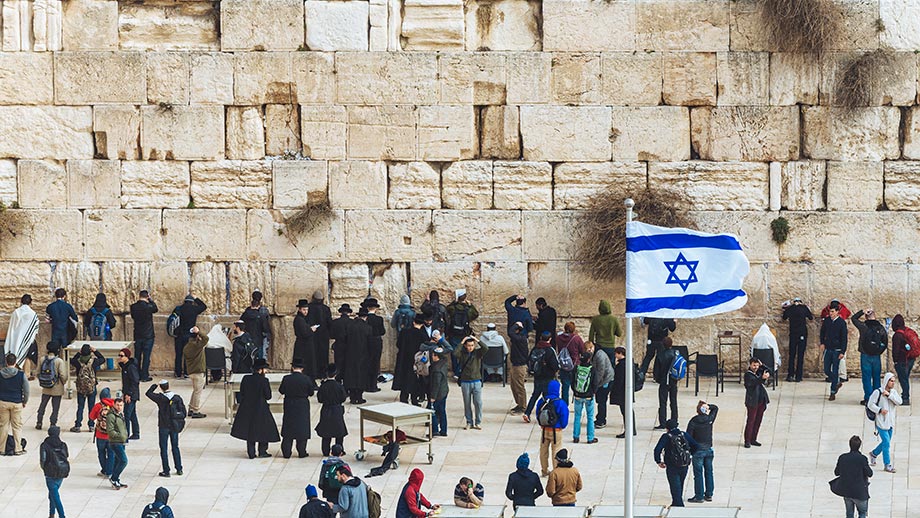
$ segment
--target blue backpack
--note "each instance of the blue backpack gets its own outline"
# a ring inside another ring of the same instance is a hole
[[[687,373],[687,363],[685,359],[679,353],[675,353],[675,357],[671,365],[669,372],[670,377],[678,380],[686,378]]]
[[[95,309],[97,308],[91,308],[90,312],[92,316],[89,328],[89,340],[96,341],[103,341],[111,339],[111,331],[106,316],[109,310],[107,308],[100,312]]]

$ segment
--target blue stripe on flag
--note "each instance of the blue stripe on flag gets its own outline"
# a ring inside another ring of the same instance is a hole
[[[672,297],[661,297],[634,299],[626,299],[626,313],[635,314],[650,313],[662,309],[686,310],[703,309],[716,306],[746,295],[743,290],[726,289],[707,294],[695,294]]]
[[[726,250],[742,250],[739,242],[734,237],[726,235],[699,236],[694,235],[673,233],[675,234],[658,234],[647,236],[628,237],[626,243],[628,252],[638,252],[650,250],[667,249],[708,248]]]

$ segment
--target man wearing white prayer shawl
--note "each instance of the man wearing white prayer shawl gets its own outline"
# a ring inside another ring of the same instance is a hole
[[[30,306],[32,298],[28,293],[21,297],[21,306],[12,313],[5,341],[5,352],[16,355],[16,366],[22,367],[26,359],[30,359],[32,364],[30,369],[24,369],[27,373],[34,371],[37,360],[37,347],[34,348],[39,325],[37,316]]]

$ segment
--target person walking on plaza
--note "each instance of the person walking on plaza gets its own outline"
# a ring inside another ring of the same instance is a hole
[[[564,448],[555,453],[554,460],[555,466],[549,475],[546,485],[546,495],[551,498],[552,506],[575,506],[577,492],[581,490],[583,486],[582,479],[578,470],[574,466],[568,454],[568,450]]]
[[[575,370],[578,364],[582,354],[586,351],[582,337],[577,334],[575,323],[570,321],[565,324],[562,332],[558,336],[550,335],[550,343],[555,345],[556,350],[560,365],[559,377],[562,387],[562,397],[565,402],[569,403],[569,389],[574,382]],[[549,331],[543,331],[544,334]]]
[[[272,392],[269,380],[264,376],[269,364],[262,358],[257,358],[254,363],[253,373],[243,377],[240,386],[238,410],[231,428],[231,437],[247,441],[247,454],[250,460],[257,456],[256,448],[258,444],[258,458],[271,458],[267,444],[281,441],[277,427],[268,402],[272,397]]]
[[[29,400],[29,385],[24,372],[16,367],[17,356],[9,352],[5,357],[5,367],[0,370],[0,437],[7,437],[8,433],[13,437],[14,445],[13,455],[21,455],[25,453],[21,442],[22,428],[22,412]]]
[[[109,441],[109,436],[107,432],[107,415],[114,407],[114,401],[111,397],[110,388],[104,387],[99,394],[99,400],[92,408],[89,412],[89,418],[95,421],[94,439],[96,444],[98,461],[101,469],[99,475],[109,479],[112,473],[114,461],[114,456],[110,454],[108,445]]]
[[[910,405],[910,389],[909,376],[916,360],[920,355],[920,338],[914,330],[906,326],[902,314],[898,314],[891,320],[891,327],[893,331],[891,342],[892,346],[892,356],[896,373],[901,386],[902,405]]]
[[[463,398],[466,429],[472,428],[480,431],[482,424],[482,360],[487,348],[476,337],[470,336],[463,340],[462,346],[457,348],[453,354],[460,366],[459,380]]]
[[[648,327],[647,334],[646,351],[639,369],[639,372],[646,374],[656,355],[663,350],[663,339],[676,330],[676,321],[672,318],[642,317],[641,324]]]
[[[317,290],[312,294],[307,315],[309,328],[315,326],[313,338],[313,349],[314,357],[312,361],[303,357],[305,366],[314,365],[314,371],[304,371],[314,380],[323,378],[328,368],[332,318],[330,307],[324,303],[324,294],[322,290]]]
[[[199,298],[187,294],[182,304],[174,309],[174,313],[178,316],[178,324],[176,336],[174,340],[175,358],[174,374],[177,379],[183,377],[186,373],[184,365],[184,348],[191,337],[190,333],[190,329],[197,326],[197,317],[207,309],[207,305]]]
[[[46,307],[46,315],[51,324],[51,342],[57,343],[61,347],[65,347],[70,343],[71,339],[76,337],[76,327],[78,318],[73,306],[66,301],[67,293],[65,289],[58,287],[55,291],[55,301],[50,304]]]
[[[556,465],[556,454],[562,447],[563,431],[567,426],[569,418],[569,411],[567,406],[561,399],[561,386],[557,380],[553,380],[548,383],[547,390],[547,395],[539,400],[536,405],[537,420],[541,430],[540,459],[542,476],[549,476],[550,449],[553,456],[553,469]]]
[[[281,451],[284,458],[290,458],[292,454],[292,444],[296,442],[297,453],[299,458],[307,457],[307,442],[311,437],[309,397],[313,395],[316,388],[314,380],[304,372],[304,361],[300,358],[294,358],[291,365],[291,373],[284,376],[279,388],[279,393],[284,395],[283,408],[283,418],[281,432]]]
[[[551,337],[551,344],[556,346],[557,326],[557,313],[555,309],[547,304],[545,298],[540,297],[535,300],[535,306],[538,311],[537,317],[534,321],[534,330],[537,337],[541,336],[543,332],[549,332]]]
[[[789,336],[788,373],[786,381],[793,382],[801,382],[803,378],[803,371],[804,355],[807,343],[808,334],[807,321],[815,319],[808,306],[803,303],[801,298],[795,297],[790,305],[784,307],[782,319],[789,321]]]
[[[874,466],[878,456],[882,454],[884,465],[884,471],[895,474],[895,469],[893,465],[890,452],[891,442],[896,421],[896,407],[902,403],[902,399],[895,389],[896,383],[896,376],[890,372],[885,375],[881,388],[874,390],[866,404],[867,409],[875,414],[875,427],[880,440],[879,445],[870,452],[870,464]]]
[[[363,301],[362,305],[367,311],[366,323],[371,327],[371,332],[369,336],[367,348],[370,368],[367,373],[367,386],[366,391],[371,392],[379,392],[378,382],[383,344],[383,337],[386,332],[386,325],[384,319],[375,313],[381,308],[376,298],[368,298]]]
[[[147,505],[142,512],[142,518],[146,518],[150,516],[155,516],[158,518],[174,518],[173,512],[170,506],[167,505],[169,497],[169,491],[163,487],[158,487],[155,492],[154,502]]]
[[[41,431],[45,412],[48,402],[51,401],[52,409],[49,425],[53,426],[57,424],[61,400],[65,392],[65,386],[69,376],[69,368],[58,355],[62,346],[58,342],[52,341],[47,344],[47,352],[40,364],[38,378],[39,384],[42,389],[42,396],[37,415],[36,429]]]
[[[658,352],[654,361],[653,372],[653,379],[659,385],[658,392],[658,425],[653,429],[667,429],[667,407],[670,402],[670,420],[678,421],[678,413],[677,399],[678,391],[678,380],[671,376],[671,368],[678,354],[672,347],[672,340],[669,336],[662,340],[662,350]]]
[[[536,505],[535,500],[544,494],[544,491],[539,477],[536,473],[529,469],[530,461],[528,453],[524,452],[518,458],[516,462],[516,471],[509,474],[505,492],[506,497],[511,500],[515,510],[521,506],[531,507]]]
[[[48,435],[40,446],[40,466],[43,472],[48,490],[49,508],[49,517],[54,518],[56,514],[61,518],[65,518],[65,513],[60,494],[60,488],[64,479],[69,476],[70,470],[69,455],[67,445],[60,438],[61,429],[53,424],[47,431]]]
[[[318,436],[322,438],[321,449],[323,456],[328,456],[331,450],[330,448],[333,438],[337,446],[342,447],[345,437],[348,433],[344,417],[344,403],[347,398],[346,391],[340,382],[334,378],[334,372],[327,372],[327,377],[322,382],[317,392],[317,400],[321,405],[319,421],[315,429]]]
[[[305,491],[307,503],[302,506],[299,512],[298,518],[334,518],[334,514],[330,505],[326,502],[319,499],[316,486],[311,485],[307,485]]]
[[[260,357],[267,360],[268,358],[268,351],[272,338],[269,309],[263,303],[263,294],[257,289],[252,292],[250,306],[241,314],[240,319],[246,323],[246,329],[252,337],[257,347],[260,348]]]
[[[209,337],[205,334],[200,332],[199,328],[196,326],[190,330],[190,337],[184,349],[183,353],[189,378],[192,383],[192,392],[189,404],[189,417],[194,418],[205,418],[206,414],[201,413],[201,397],[206,383],[207,369],[205,349],[209,341]]]
[[[82,419],[84,414],[84,407],[88,415],[94,405],[97,393],[97,372],[106,361],[102,354],[88,344],[83,344],[81,348],[80,353],[71,358],[70,363],[76,374],[77,407],[75,424],[69,431],[74,432],[80,432]],[[89,431],[93,433],[94,421],[87,415]]]
[[[713,458],[714,460],[712,429],[718,413],[718,406],[709,404],[704,401],[699,401],[697,405],[697,415],[690,420],[687,426],[687,433],[698,445],[697,450],[693,452],[692,459],[694,486],[694,496],[687,502],[696,503],[712,501],[714,491]]]
[[[131,357],[131,350],[127,348],[123,348],[119,352],[116,359],[117,363],[121,370],[122,388],[122,398],[124,402],[124,412],[129,440],[136,440],[140,438],[139,431],[139,423],[137,415],[136,407],[140,394],[139,384],[140,380],[140,372],[135,359]]]
[[[524,422],[531,423],[531,413],[539,398],[548,394],[548,385],[554,381],[559,370],[559,361],[554,349],[548,339],[544,340],[541,339],[529,354],[527,362],[528,371],[533,375],[533,389],[522,417]],[[557,397],[561,397],[561,393],[557,393]],[[561,383],[556,382],[561,388]]]
[[[310,304],[306,299],[300,299],[297,304],[297,311],[294,317],[293,325],[295,336],[295,340],[292,359],[296,358],[300,359],[304,369],[311,377],[316,371],[316,355],[314,349],[315,345],[314,341],[315,333],[319,327],[319,324],[310,324],[309,312]]]
[[[441,508],[439,504],[432,504],[421,492],[421,488],[424,478],[424,474],[420,469],[416,468],[411,471],[407,484],[403,488],[400,494],[395,514],[395,518],[424,518],[429,516],[432,511],[436,511]]]
[[[595,402],[594,398],[598,381],[597,373],[593,368],[591,353],[585,352],[581,355],[579,364],[574,371],[574,384],[572,385],[574,398],[573,442],[580,443],[581,421],[582,412],[586,412],[587,426],[587,444],[593,444],[599,442],[595,436]]]
[[[872,308],[864,311],[860,310],[851,317],[851,321],[859,332],[860,367],[864,396],[861,404],[865,405],[870,395],[880,387],[882,363],[881,356],[888,347],[888,335],[885,326],[877,320],[876,314]],[[860,320],[864,313],[866,318],[864,322]]]
[[[839,496],[843,497],[846,511],[846,518],[854,518],[854,510],[860,518],[868,517],[869,485],[869,478],[873,477],[873,472],[865,455],[860,452],[862,441],[859,436],[853,435],[849,441],[850,452],[839,455],[834,473],[838,477],[831,484],[832,491]]]
[[[616,346],[616,337],[622,336],[622,332],[617,318],[611,314],[611,304],[606,300],[600,300],[598,308],[599,314],[593,317],[590,322],[588,340],[594,343],[595,347],[606,353],[612,364],[615,361],[614,356],[614,350]]]
[[[509,356],[510,368],[509,383],[515,406],[508,412],[513,416],[522,415],[526,409],[528,399],[525,382],[527,374],[527,368],[529,352],[529,346],[526,335],[521,324],[517,323],[509,332]]]
[[[671,507],[683,507],[683,489],[689,466],[692,462],[692,451],[698,449],[698,444],[687,433],[680,430],[676,419],[671,419],[666,422],[668,431],[662,434],[654,449],[654,460],[659,467],[665,469],[672,499]]]
[[[848,335],[846,321],[840,317],[840,302],[832,301],[828,309],[828,317],[823,320],[820,332],[820,347],[823,352],[824,371],[831,384],[829,401],[835,401],[836,394],[840,387],[841,375],[839,368],[839,363],[844,357],[846,352]]]
[[[126,444],[128,440],[128,430],[124,413],[125,405],[124,400],[117,397],[114,401],[113,406],[108,412],[106,416],[106,431],[108,435],[108,454],[111,459],[112,470],[109,479],[113,489],[119,490],[128,486],[121,482],[121,475],[128,464],[128,460],[126,452]]]
[[[764,385],[768,380],[770,376],[769,370],[763,366],[760,360],[752,357],[749,361],[749,368],[744,375],[745,397],[745,406],[747,411],[746,424],[744,430],[744,447],[761,446],[757,439],[762,420],[769,401],[769,395]]]
[[[152,381],[149,372],[150,361],[155,339],[155,334],[153,322],[153,317],[159,310],[156,304],[150,297],[148,290],[141,290],[137,301],[130,306],[130,316],[134,322],[133,335],[135,350],[135,355],[140,365],[141,381],[146,383]]]
[[[618,438],[625,438],[626,434],[625,403],[626,397],[626,376],[630,375],[626,361],[625,362],[626,349],[619,345],[615,350],[616,365],[613,369],[614,373],[612,384],[610,403],[618,406],[623,420],[623,428],[624,432],[615,436]],[[633,411],[633,436],[637,435],[636,428],[635,411]],[[606,403],[605,401],[604,416],[606,420]],[[602,354],[597,356],[606,356],[606,354]],[[634,393],[631,397],[635,400]]]
[[[162,469],[158,476],[165,477],[170,477],[170,471],[168,449],[171,443],[171,451],[177,475],[182,475],[183,471],[180,448],[178,443],[179,435],[184,429],[187,412],[185,405],[180,396],[171,391],[167,380],[162,380],[157,384],[152,384],[145,393],[146,397],[155,403],[158,408],[157,421],[158,427],[159,449],[161,459]],[[157,387],[159,387],[160,393],[156,393]]]

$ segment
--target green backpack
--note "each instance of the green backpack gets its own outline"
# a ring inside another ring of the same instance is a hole
[[[579,365],[576,369],[575,377],[574,392],[583,394],[587,393],[590,389],[592,374],[592,366],[588,365],[588,366]]]

